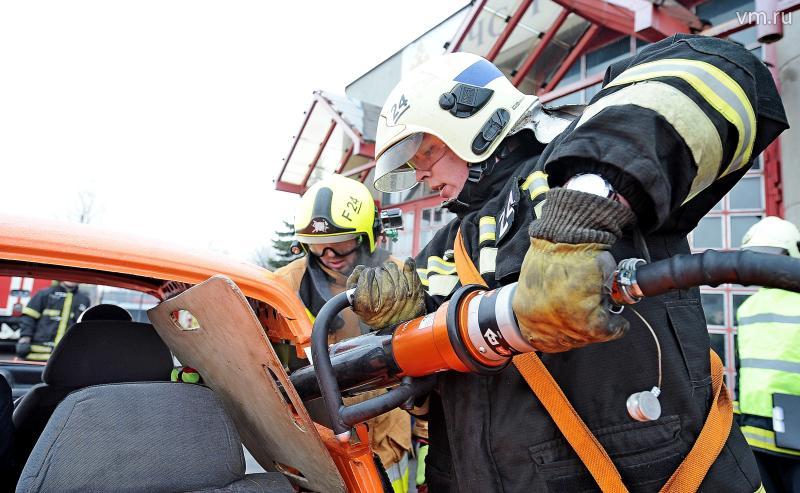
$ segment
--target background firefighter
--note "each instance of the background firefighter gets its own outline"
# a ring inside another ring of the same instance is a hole
[[[761,288],[741,305],[737,311],[738,325],[737,351],[739,356],[738,383],[739,424],[746,439],[754,451],[766,491],[800,491],[800,450],[779,447],[775,442],[773,427],[773,393],[800,395],[800,376],[794,369],[798,360],[797,352],[800,347],[800,295],[785,290]],[[743,249],[800,258],[798,247],[800,232],[794,224],[780,218],[769,216],[752,226],[743,237]]]
[[[20,338],[16,348],[17,356],[32,360],[46,361],[67,330],[90,305],[89,297],[78,290],[78,284],[74,282],[62,281],[57,285],[41,290],[35,294],[23,310],[20,322]]]
[[[534,97],[520,94],[494,66],[478,57],[458,52],[432,61],[410,73],[392,92],[380,117],[376,148],[376,189],[397,190],[423,180],[436,190],[459,217],[438,233],[417,258],[430,287],[432,266],[444,261],[452,287],[459,281],[451,252],[462,252],[474,263],[474,274],[492,289],[519,280],[513,305],[524,336],[542,352],[541,362],[613,462],[612,467],[629,491],[655,491],[674,482],[673,473],[694,469],[690,490],[752,492],[761,488],[757,465],[739,430],[729,428],[717,443],[698,443],[699,457],[711,465],[707,472],[681,463],[692,449],[712,407],[713,362],[698,290],[677,291],[646,300],[619,315],[609,312],[607,276],[621,258],[639,257],[654,261],[690,251],[685,237],[751,166],[753,159],[788,126],[772,77],[761,61],[735,43],[710,38],[679,35],[645,47],[639,54],[609,67],[601,90],[579,118],[562,131]],[[430,449],[427,462],[430,491],[592,491],[597,485],[520,373],[514,365],[494,376],[448,373],[441,375],[430,405]],[[654,387],[662,373],[659,416],[639,416],[627,407],[628,397]],[[354,311],[374,317],[367,306],[358,304],[358,291],[373,287],[358,280]],[[402,114],[388,111],[401,101],[409,107]],[[428,311],[439,305],[442,297],[428,297]],[[440,282],[434,295],[450,295]],[[661,346],[658,358],[654,336]]]
[[[413,262],[407,265],[391,256],[384,250],[377,247],[381,226],[371,194],[362,183],[339,176],[333,176],[315,184],[303,195],[295,219],[295,235],[307,254],[275,272],[297,290],[312,321],[322,306],[333,296],[345,290],[347,278],[359,264],[384,270],[398,278],[403,270],[413,273]],[[396,409],[367,422],[372,449],[380,458],[396,493],[408,491],[408,453],[411,449],[411,433],[410,416],[404,410]],[[346,310],[335,322],[335,331],[329,338],[330,344],[371,331],[368,325],[360,323],[352,311]],[[307,361],[293,357],[289,362],[292,369],[306,365]],[[385,391],[377,390],[354,399],[361,400]]]

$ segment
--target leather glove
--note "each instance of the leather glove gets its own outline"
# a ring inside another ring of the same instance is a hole
[[[31,347],[31,341],[30,337],[21,337],[16,345],[16,353],[18,357],[24,358],[30,353]]]
[[[522,266],[518,285],[512,303],[522,333],[537,350],[544,352],[560,352],[621,337],[629,327],[628,322],[619,315],[611,313],[611,285],[617,264],[609,251],[614,242],[621,236],[623,228],[634,221],[635,217],[630,209],[616,201],[584,192],[559,188],[548,191],[541,218],[533,222],[529,230],[531,242]]]
[[[425,313],[424,289],[417,273],[413,259],[407,258],[401,271],[395,263],[390,261],[379,267],[368,267],[361,265],[357,266],[347,281],[347,289],[356,288],[353,297],[352,309],[364,323],[376,329],[381,329],[385,327],[415,318]]]

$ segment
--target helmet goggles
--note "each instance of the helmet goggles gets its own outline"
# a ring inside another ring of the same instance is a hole
[[[362,237],[355,238],[355,246],[348,250],[344,250],[341,248],[345,245],[338,247],[331,246],[331,243],[310,244],[306,244],[306,247],[310,254],[316,257],[324,257],[329,250],[333,256],[339,258],[346,257],[360,249],[362,245]]]

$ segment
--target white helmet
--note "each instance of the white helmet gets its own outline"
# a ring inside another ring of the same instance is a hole
[[[763,219],[751,227],[745,234],[743,238],[742,249],[745,249],[767,253],[783,254],[787,254],[793,257],[800,258],[800,252],[798,249],[798,242],[800,242],[800,232],[796,226],[790,222],[775,216],[768,216]]]
[[[524,128],[532,128],[540,142],[547,143],[570,123],[570,119],[550,115],[543,111],[537,97],[523,94],[490,62],[479,56],[464,52],[456,52],[432,59],[408,73],[392,91],[382,109],[377,126],[376,149],[375,189],[388,192],[401,191],[412,187],[417,184],[414,169],[408,162],[418,150],[425,133],[434,135],[442,141],[460,158],[468,163],[479,163],[487,160],[506,137]]]

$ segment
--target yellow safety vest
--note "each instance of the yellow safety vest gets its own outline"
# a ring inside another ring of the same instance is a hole
[[[783,290],[762,288],[743,303],[737,312],[738,326],[738,351],[740,360],[738,404],[740,414],[772,419],[772,395],[776,393],[800,395],[800,294]],[[775,435],[771,427],[757,426],[745,417],[741,430],[752,447],[800,457],[800,451],[780,448],[775,445]]]

